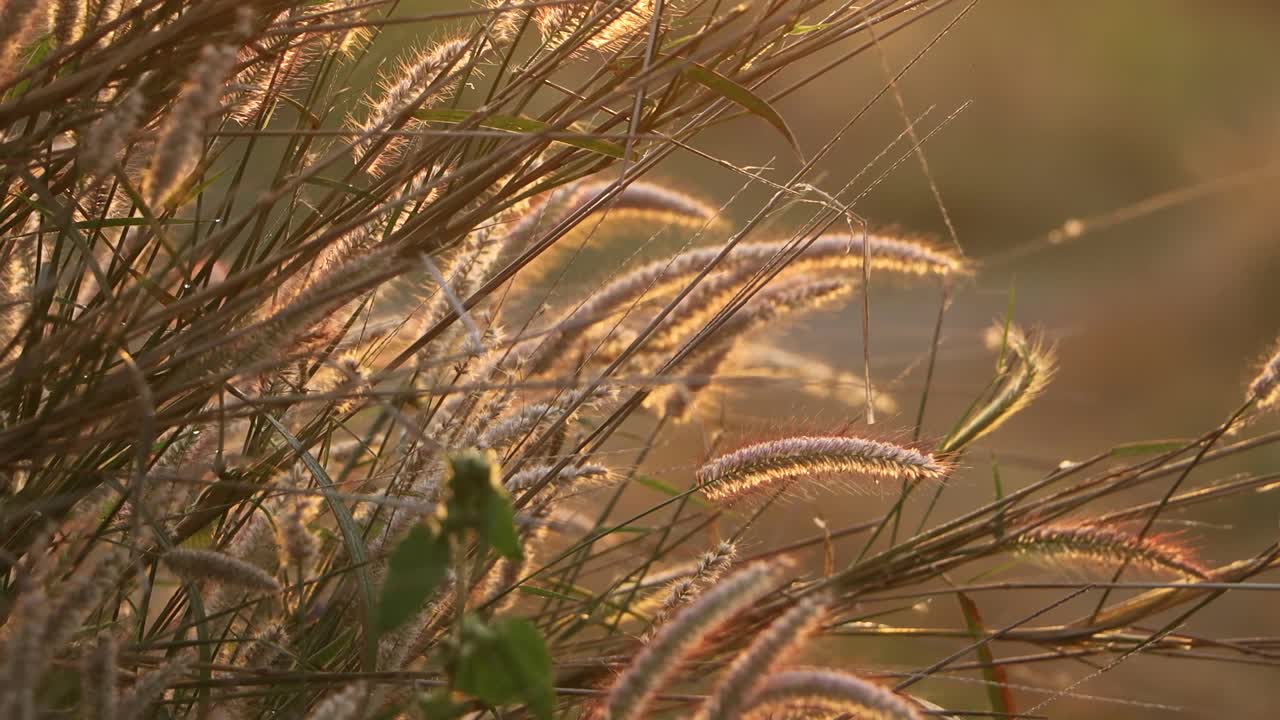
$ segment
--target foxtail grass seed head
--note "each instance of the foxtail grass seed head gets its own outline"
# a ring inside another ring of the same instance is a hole
[[[1056,371],[1056,359],[1052,350],[1035,341],[1029,340],[1018,327],[998,324],[987,331],[986,342],[993,349],[1003,349],[1005,353],[998,383],[987,401],[975,409],[938,447],[939,452],[949,452],[961,449],[994,431],[1027,406],[1044,391]]]
[[[150,716],[150,708],[161,699],[166,690],[179,681],[186,673],[192,662],[191,656],[180,656],[140,676],[131,690],[122,696],[119,705],[120,709],[119,720],[140,720]]]
[[[596,2],[566,3],[538,8],[533,15],[546,44],[554,48],[581,41],[572,54],[579,54],[584,50],[611,51],[621,49],[648,27],[655,10],[654,0],[623,0],[619,2],[600,1]]]
[[[737,555],[736,544],[726,541],[720,543],[713,549],[700,556],[691,573],[686,577],[676,578],[669,583],[650,621],[650,628],[644,638],[645,643],[651,642],[664,625],[672,613],[691,602],[703,588],[712,586],[731,566]]]
[[[6,85],[16,73],[18,61],[21,51],[35,42],[42,12],[47,6],[49,0],[8,0],[0,6],[0,86]]]
[[[794,313],[814,311],[843,302],[852,295],[852,286],[842,279],[817,280],[804,275],[794,281],[759,292],[746,306],[740,308],[672,368],[677,372],[686,372],[690,377],[684,384],[660,389],[651,395],[651,403],[663,405],[665,414],[677,420],[684,420],[692,415],[698,394],[711,383],[729,361],[739,340],[755,331],[768,326],[782,316]]]
[[[602,385],[594,389],[575,390],[566,392],[557,400],[543,403],[532,403],[510,413],[491,425],[478,439],[478,445],[483,448],[501,448],[521,440],[540,428],[555,423],[567,414],[570,418],[585,409],[590,409],[614,396],[614,389]]]
[[[942,478],[949,470],[948,465],[928,453],[887,442],[844,436],[800,436],[754,444],[716,458],[701,467],[697,473],[697,480],[706,498],[718,503],[731,503],[744,497],[785,488],[796,481],[857,476],[914,481]]]
[[[609,720],[632,720],[643,717],[650,703],[676,673],[686,658],[713,632],[739,612],[774,589],[778,574],[778,566],[759,562],[744,568],[722,580],[672,619],[634,659],[616,680],[607,696],[605,717]]]
[[[694,197],[657,183],[636,181],[615,189],[616,180],[589,179],[567,185],[543,194],[541,198],[513,209],[493,227],[494,233],[501,236],[498,260],[505,265],[516,253],[526,250],[541,234],[549,232],[570,218],[577,218],[577,224],[569,233],[584,229],[594,237],[602,224],[615,224],[624,228],[650,228],[656,226],[696,228],[706,226],[718,216],[718,209]],[[555,258],[560,248],[578,243],[568,243],[562,237],[516,277],[522,286],[537,282]],[[601,203],[596,202],[608,193],[612,193]]]
[[[864,256],[870,259],[870,270],[911,277],[963,275],[970,272],[968,262],[950,252],[913,239],[874,234],[867,235],[827,234],[808,242],[777,241],[738,244],[716,266],[719,271],[753,274],[774,266],[785,266],[785,274],[812,274],[820,277],[835,272],[851,274],[862,269]],[[708,267],[722,252],[724,248],[712,246],[685,251],[665,260],[659,260],[627,273],[607,284],[560,320],[547,338],[541,339],[529,350],[528,364],[534,372],[545,370],[581,332],[611,317],[613,312],[645,298],[666,294],[678,289]]]
[[[1014,549],[1019,555],[1050,567],[1070,569],[1085,573],[1101,571],[1112,572],[1123,566],[1155,576],[1175,576],[1190,580],[1205,579],[1207,572],[1186,549],[1169,537],[1151,536],[1141,537],[1118,527],[1083,524],[1058,523],[1037,526],[1014,537]]]
[[[1280,397],[1280,348],[1263,364],[1256,377],[1249,383],[1247,399],[1254,401],[1258,409],[1268,409],[1276,405]]]
[[[50,649],[56,652],[62,649],[81,628],[83,622],[97,607],[99,600],[112,589],[125,562],[124,551],[112,548],[100,557],[95,558],[95,566],[92,572],[81,572],[59,586],[54,600],[49,623],[43,641]]]
[[[120,153],[136,130],[142,118],[143,108],[143,98],[140,90],[134,89],[123,93],[111,107],[83,133],[79,145],[79,161],[89,177],[100,178],[108,174]]]
[[[741,718],[764,718],[781,711],[802,709],[821,712],[830,716],[846,714],[858,719],[875,720],[922,720],[923,716],[913,703],[885,688],[848,673],[814,669],[784,671],[767,676],[754,689],[747,702],[747,707]]]
[[[362,684],[355,684],[332,694],[322,701],[306,716],[307,720],[355,720],[359,717],[366,691]]]
[[[414,110],[429,107],[447,96],[454,82],[468,65],[475,44],[470,37],[462,36],[445,40],[401,62],[400,67],[384,81],[381,96],[372,106],[367,118],[360,127],[362,131],[375,133],[374,137],[356,144],[353,149],[357,161],[378,145],[378,133],[419,127],[422,123],[409,117]],[[392,136],[385,141],[368,165],[369,172],[379,176],[399,159],[409,143],[405,136]]]
[[[589,463],[582,465],[570,465],[563,468],[551,478],[546,487],[558,493],[569,492],[586,487],[598,486],[606,483],[611,475],[609,468],[601,464]],[[509,493],[516,496],[540,483],[554,469],[554,465],[543,465],[524,468],[508,478],[505,485]]]
[[[60,47],[67,47],[77,42],[83,36],[88,6],[88,0],[56,0],[51,9],[52,36]]]
[[[281,566],[305,570],[320,548],[320,540],[311,530],[309,526],[319,513],[320,498],[297,496],[289,496],[278,504],[278,511],[275,515],[276,531],[276,544],[281,552]]]
[[[45,642],[51,617],[49,600],[44,588],[31,576],[32,585],[21,591],[11,612],[8,632],[0,649],[0,659],[4,660],[4,682],[0,684],[0,717],[36,718],[36,691],[51,658],[51,650]]]
[[[87,17],[88,26],[95,28],[107,26],[117,21],[125,8],[125,0],[100,0],[93,4],[92,14]],[[104,40],[108,42],[114,37],[118,37],[124,34],[128,29],[128,24],[108,34]]]
[[[11,244],[7,255],[0,264],[0,344],[0,364],[19,353],[20,348],[13,342],[21,330],[29,314],[31,301],[33,260],[28,249]]]
[[[242,666],[248,668],[268,668],[285,653],[285,646],[288,641],[288,634],[284,625],[279,622],[272,622],[260,633],[256,636],[247,652],[243,654]]]
[[[636,180],[620,188],[591,214],[585,216],[584,221],[596,214],[605,214],[614,219],[671,222],[684,225],[695,226],[704,224],[719,215],[716,208],[694,197],[657,183]],[[516,214],[506,231],[507,237],[526,240],[535,228],[549,229],[560,222],[580,212],[615,188],[616,180],[583,180],[548,192],[541,200],[526,207]]]
[[[742,710],[747,704],[751,691],[767,679],[771,670],[781,664],[807,641],[810,635],[818,629],[829,605],[829,598],[821,593],[802,600],[772,623],[752,641],[748,648],[739,654],[726,670],[697,717],[701,720],[733,720],[739,717]]]
[[[116,720],[118,716],[118,697],[117,693],[118,671],[117,661],[118,643],[113,634],[103,633],[82,660],[81,679],[81,705],[84,710],[84,720]]]
[[[180,548],[167,551],[162,557],[163,563],[175,572],[187,578],[213,580],[235,587],[264,592],[277,592],[282,588],[276,578],[254,565],[231,556],[215,551]]]
[[[143,198],[154,208],[163,208],[176,198],[183,189],[189,177],[199,165],[203,152],[206,121],[218,110],[226,80],[235,63],[236,50],[229,46],[218,45],[205,47],[192,69],[159,133],[154,155],[142,181]]]
[[[601,207],[601,212],[644,220],[666,221],[695,227],[705,224],[718,216],[719,212],[717,208],[695,197],[658,183],[645,181],[634,181],[624,186]],[[608,192],[615,184],[615,180],[591,180],[572,186],[569,206],[574,210],[580,209]]]
[[[278,100],[288,97],[302,85],[302,76],[311,62],[317,58],[320,44],[316,37],[303,36],[279,42],[273,46],[256,42],[247,44],[239,50],[237,65],[248,65],[232,79],[232,85],[238,89],[228,115],[243,125],[251,125],[270,111]]]

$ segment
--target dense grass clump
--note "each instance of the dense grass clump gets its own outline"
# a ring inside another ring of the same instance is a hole
[[[849,186],[833,197],[809,184],[830,143],[786,179],[709,158],[774,195],[738,224],[718,204],[653,179],[654,167],[739,115],[799,146],[773,102],[812,80],[802,61],[835,48],[848,63],[950,3],[886,0],[867,3],[482,0],[445,11],[394,2],[178,0],[8,0],[0,11],[0,718],[167,718],[642,717],[662,713],[724,719],[798,713],[897,718],[964,712],[1019,713],[1000,659],[1012,640],[1109,667],[1141,652],[1191,657],[1212,641],[1180,630],[1198,608],[1276,565],[1280,545],[1216,567],[1152,528],[1162,511],[1254,489],[1257,478],[1181,491],[1192,468],[1271,442],[1272,436],[1218,443],[1275,400],[1275,360],[1268,363],[1231,421],[1188,443],[1102,453],[1019,487],[972,495],[961,515],[938,518],[938,496],[961,492],[972,445],[1012,419],[1047,386],[1055,366],[1050,347],[1005,320],[992,332],[997,375],[950,431],[928,438],[917,421],[883,432],[871,412],[896,407],[858,366],[838,367],[769,345],[768,331],[864,299],[868,280],[956,287],[981,268],[954,244],[856,228]],[[797,429],[653,478],[638,470],[684,428],[717,424],[711,396],[758,376],[853,384],[845,428],[824,435]],[[1028,554],[1104,572],[1063,577],[1051,607],[1085,601],[1078,620],[1050,624],[1037,614],[993,633],[977,611],[975,573]],[[751,541],[754,522],[793,487],[857,490],[878,481],[882,517],[775,549]],[[847,667],[798,668],[805,646],[854,633],[910,645],[919,637],[952,638],[957,652],[911,673],[878,672],[846,647]],[[640,248],[618,272],[577,295],[564,290],[575,253],[606,225],[646,238],[661,228],[687,245],[664,257]],[[939,592],[960,597],[965,630],[905,628],[900,606]],[[949,668],[968,655],[993,689],[989,707],[941,709]],[[1166,491],[1113,526],[1093,505],[1146,485]],[[1252,637],[1213,649],[1250,657],[1272,641]],[[639,513],[623,512],[643,489],[667,495]],[[791,205],[812,211],[787,233],[778,219]],[[1155,571],[1166,583],[1131,584],[1129,571]],[[861,536],[861,552],[836,552],[835,540]],[[408,26],[416,35],[410,48],[385,37]],[[938,337],[921,347],[932,372]]]

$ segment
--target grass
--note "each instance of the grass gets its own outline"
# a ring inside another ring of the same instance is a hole
[[[793,711],[862,717],[1035,717],[1084,682],[1138,655],[1273,663],[1273,638],[1215,639],[1184,629],[1195,614],[1233,589],[1275,590],[1259,577],[1280,562],[1275,541],[1214,567],[1156,525],[1167,512],[1248,494],[1275,483],[1269,475],[1198,486],[1191,471],[1267,446],[1280,436],[1249,432],[1274,399],[1276,361],[1267,364],[1231,417],[1190,442],[1110,449],[984,500],[959,482],[975,444],[1017,417],[1050,383],[1056,363],[1051,346],[1007,319],[989,333],[996,374],[944,437],[925,443],[917,425],[884,432],[870,418],[897,403],[865,373],[769,346],[767,332],[829,308],[861,303],[866,333],[869,279],[944,291],[917,408],[923,418],[950,290],[982,270],[957,244],[869,230],[852,208],[863,189],[818,190],[813,171],[862,111],[786,179],[709,158],[774,195],[736,225],[713,203],[649,179],[664,157],[689,151],[729,119],[746,115],[799,152],[803,145],[773,105],[820,75],[857,61],[883,64],[889,92],[973,5],[880,0],[859,7],[806,1],[736,4],[619,0],[481,4],[428,13],[393,2],[9,2],[0,9],[0,665],[0,718],[245,717],[742,717]],[[713,447],[701,467],[651,477],[640,468],[688,428],[731,425],[710,402],[722,389],[770,378],[854,384],[846,428],[826,435],[796,430],[737,449]],[[816,487],[859,493],[878,476],[902,482],[880,517],[777,548],[753,543],[753,529],[779,499]],[[679,234],[686,247],[664,257],[634,256],[608,280],[571,298],[572,254],[606,226]],[[910,672],[795,665],[805,640],[946,641],[946,657]],[[1085,661],[1091,673],[1046,697],[1012,692],[1009,665]],[[877,56],[879,42],[939,11],[952,16],[902,69]],[[937,595],[957,596],[963,627],[914,628],[902,609]],[[992,689],[986,707],[943,707],[945,681],[972,670]],[[987,582],[989,572],[1025,557],[1047,565],[1051,582]],[[986,625],[978,606],[1040,603],[1045,589],[1056,597],[1010,624]],[[793,204],[808,212],[790,231],[766,230]],[[1107,513],[1106,506],[1146,490],[1162,499]],[[382,36],[406,25],[421,43],[406,49]],[[836,47],[844,54],[815,75],[806,61]],[[665,498],[633,513],[636,485]],[[965,495],[955,515],[942,516],[942,494]],[[837,554],[835,541],[853,538],[862,552]]]

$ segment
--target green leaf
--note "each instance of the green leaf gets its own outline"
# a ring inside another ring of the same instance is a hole
[[[690,79],[763,119],[777,129],[784,137],[798,156],[803,157],[798,143],[793,133],[783,118],[767,101],[755,94],[751,90],[720,74],[696,63],[691,62],[684,72]]]
[[[478,115],[470,111],[462,110],[432,109],[415,112],[415,117],[424,121],[456,124],[468,121],[475,117],[477,126],[523,134],[557,133],[557,137],[551,138],[553,142],[575,147],[620,160],[625,152],[622,146],[605,140],[583,136],[576,137],[559,130],[545,122],[517,116],[489,115]]]
[[[504,491],[492,493],[487,500],[485,512],[482,517],[481,534],[491,545],[497,553],[511,560],[519,560],[523,557],[515,525],[515,513],[510,499]]]
[[[464,618],[461,645],[453,678],[455,689],[473,696],[493,706],[523,701],[539,720],[551,720],[554,701],[551,657],[543,639],[533,623],[524,619],[506,619],[488,626],[474,616],[469,615]]]
[[[438,588],[448,569],[450,560],[449,545],[447,539],[422,522],[413,527],[389,557],[386,579],[382,587],[377,614],[377,627],[380,634],[396,628],[416,615]]]
[[[961,592],[957,592],[957,597],[964,615],[967,627],[977,645],[975,652],[983,665],[982,669],[992,710],[1000,716],[1013,716],[1014,706],[1004,666],[996,663],[990,648],[990,642],[981,642],[986,638],[987,632],[980,613],[976,605],[968,596]]]
[[[473,529],[501,555],[518,561],[522,555],[515,527],[515,514],[509,497],[501,484],[499,466],[494,452],[467,451],[449,457],[453,473],[450,483],[451,493],[448,505],[447,519],[449,532],[460,532],[466,529]]]

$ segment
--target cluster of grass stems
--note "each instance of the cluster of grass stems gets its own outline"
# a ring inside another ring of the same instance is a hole
[[[713,447],[703,466],[648,479],[637,469],[686,423],[708,424],[707,399],[748,379],[858,384],[860,373],[768,346],[767,331],[819,310],[864,302],[868,280],[950,292],[981,269],[954,244],[870,231],[850,209],[868,184],[857,177],[830,195],[809,184],[839,133],[788,178],[772,179],[697,150],[698,139],[740,115],[790,137],[771,103],[835,69],[878,53],[879,42],[923,20],[968,12],[945,1],[719,3],[709,0],[485,0],[435,12],[393,0],[3,0],[0,18],[0,718],[120,718],[595,717],[796,715],[866,718],[1032,716],[1073,687],[1015,704],[1005,668],[1056,659],[1101,673],[1138,654],[1276,662],[1274,639],[1215,640],[1182,630],[1195,612],[1280,562],[1280,544],[1263,542],[1254,556],[1210,566],[1156,525],[1164,513],[1265,488],[1266,476],[1195,486],[1190,471],[1276,440],[1242,431],[1276,399],[1279,359],[1266,364],[1231,419],[1189,442],[1104,452],[991,498],[965,479],[972,447],[1032,402],[1053,377],[1053,349],[1004,320],[991,331],[997,374],[950,431],[926,443],[917,420],[868,422],[894,402],[866,383],[848,398],[850,420],[839,433],[789,432],[735,449]],[[788,494],[872,489],[884,515],[778,548],[751,544],[752,523]],[[672,153],[696,156],[773,193],[745,219],[645,176]],[[573,291],[571,254],[609,225],[641,237],[662,226],[687,244],[669,257],[640,252],[584,292]],[[906,673],[878,670],[844,649],[840,668],[801,665],[807,642],[839,649],[849,636],[955,644],[946,658]],[[959,579],[1022,557],[1044,562],[1060,581],[1024,584]],[[968,627],[911,627],[913,604],[948,593],[959,598]],[[976,608],[996,589],[1044,606],[1006,626],[986,628]],[[934,690],[976,671],[991,690],[989,706],[943,708]],[[1146,488],[1162,499],[1103,515],[1093,507]],[[669,493],[643,512],[622,512],[624,490]],[[965,495],[953,518],[935,512],[942,493]],[[786,233],[772,220],[797,207],[809,216]],[[382,41],[390,29],[417,33],[414,48]],[[938,334],[923,349],[931,375]]]

